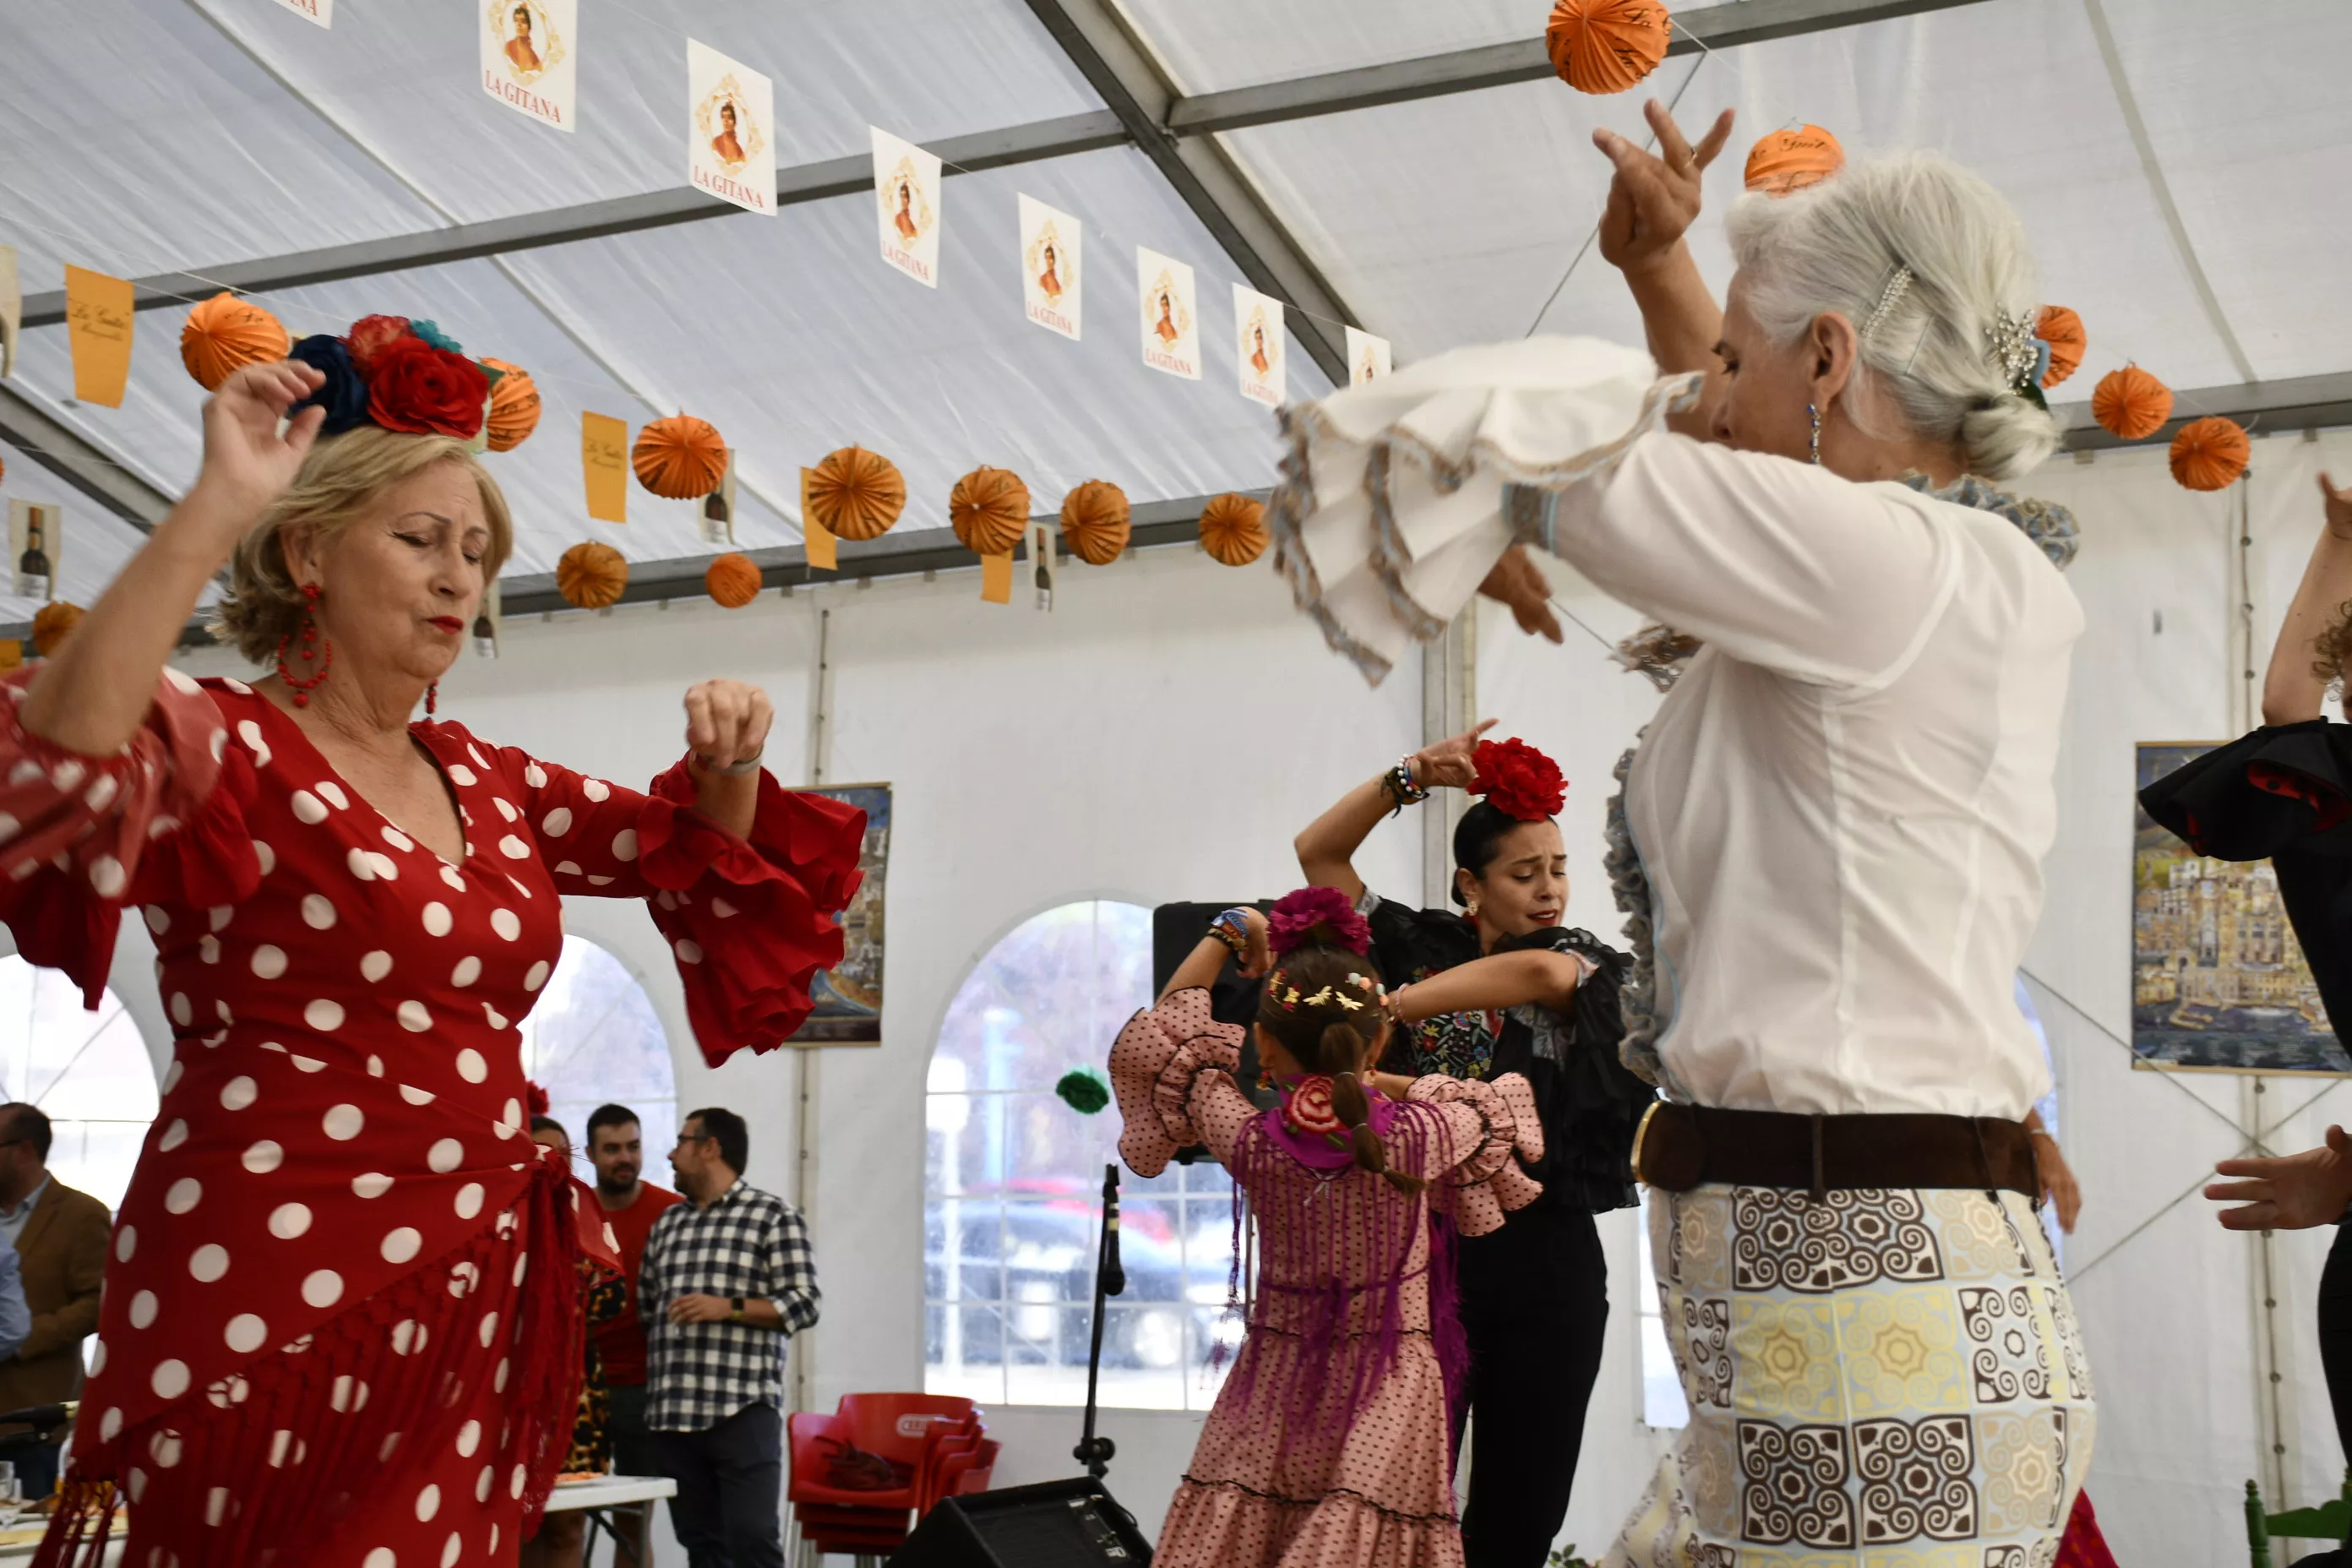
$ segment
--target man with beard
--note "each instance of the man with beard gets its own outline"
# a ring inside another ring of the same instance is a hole
[[[596,1175],[595,1192],[620,1248],[628,1299],[621,1313],[594,1331],[610,1396],[614,1473],[639,1476],[661,1474],[657,1454],[646,1425],[646,1341],[638,1314],[638,1280],[648,1234],[661,1212],[681,1200],[677,1193],[643,1182],[641,1131],[637,1114],[625,1106],[608,1103],[598,1108],[588,1120],[586,1137]],[[635,1520],[615,1520],[633,1530]]]

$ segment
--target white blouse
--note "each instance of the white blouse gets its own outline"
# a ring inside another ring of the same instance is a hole
[[[1610,594],[1707,643],[1661,705],[1627,780],[1626,816],[1652,886],[1661,1056],[1674,1097],[1710,1106],[1811,1113],[1923,1111],[2021,1119],[2050,1086],[2039,1045],[2013,1000],[2014,975],[2042,906],[2041,859],[2054,836],[2053,766],[2080,606],[2056,569],[2009,520],[1888,483],[1855,484],[1797,462],[1654,433],[1637,439],[1612,473],[1559,492],[1543,542]]]

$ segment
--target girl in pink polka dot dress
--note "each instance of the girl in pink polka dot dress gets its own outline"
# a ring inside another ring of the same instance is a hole
[[[158,1114],[119,1219],[64,1503],[39,1561],[97,1563],[109,1481],[129,1504],[131,1563],[418,1568],[512,1563],[564,1459],[583,1364],[577,1260],[612,1245],[563,1170],[527,1137],[518,1029],[560,954],[562,894],[644,899],[673,949],[705,1055],[778,1046],[806,1015],[811,977],[842,952],[834,915],[855,889],[862,813],[781,789],[756,767],[770,710],[751,688],[713,681],[688,693],[690,755],[640,795],[409,712],[456,657],[511,541],[499,487],[466,451],[467,407],[372,406],[344,386],[366,322],[329,353],[237,372],[206,405],[206,461],[196,484],[50,661],[0,690],[0,907],[26,957],[72,974],[95,1006],[125,910],[144,915],[175,1040]],[[235,568],[225,635],[280,675],[260,683],[187,679],[163,662],[203,586],[226,558]]]
[[[1458,1568],[1465,1557],[1452,1492],[1448,1388],[1465,1361],[1451,1291],[1451,1251],[1432,1219],[1444,1213],[1466,1234],[1488,1233],[1540,1193],[1512,1155],[1541,1158],[1541,1131],[1527,1079],[1391,1079],[1370,1072],[1395,1019],[1472,1006],[1515,1005],[1573,984],[1572,961],[1549,952],[1516,953],[1467,964],[1390,996],[1364,953],[1370,932],[1341,894],[1316,888],[1289,895],[1267,920],[1252,909],[1228,911],[1177,972],[1155,1007],[1134,1016],[1113,1045],[1109,1069],[1124,1121],[1120,1153],[1138,1175],[1157,1176],[1180,1147],[1200,1143],[1231,1170],[1257,1227],[1259,1260],[1244,1340],[1168,1513],[1153,1559],[1160,1568]],[[1209,990],[1231,950],[1253,974],[1265,970],[1255,1037],[1283,1105],[1261,1112],[1234,1082],[1244,1030],[1212,1020]]]

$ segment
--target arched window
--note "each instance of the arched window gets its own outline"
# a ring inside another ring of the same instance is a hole
[[[116,994],[108,988],[96,1013],[85,1011],[78,987],[59,971],[36,968],[17,954],[0,958],[0,1100],[31,1103],[51,1118],[53,1139],[47,1166],[58,1180],[119,1209],[160,1100],[153,1068],[138,1028]]]
[[[950,1005],[929,1071],[926,1201],[927,1389],[1002,1405],[1076,1405],[1084,1402],[1103,1166],[1117,1160],[1117,1110],[1083,1116],[1055,1094],[1055,1084],[1073,1067],[1101,1066],[1125,1018],[1151,1001],[1150,910],[1132,904],[1088,900],[1038,913],[1004,937],[976,966]],[[1220,1165],[1172,1166],[1148,1183],[1121,1169],[1123,1294],[1108,1304],[1100,1397],[1106,1406],[1205,1409],[1218,1384],[1206,1364],[1216,1338],[1238,1339],[1237,1326],[1223,1321],[1232,1253],[1232,1184]]]
[[[584,1133],[588,1116],[600,1105],[616,1101],[638,1113],[650,1159],[667,1145],[677,1116],[674,1068],[668,1040],[650,998],[632,970],[616,956],[593,942],[566,933],[560,959],[532,1009],[519,1026],[525,1074],[551,1095],[550,1114],[563,1124],[574,1143],[576,1173],[593,1182]],[[667,1180],[668,1172],[656,1167],[642,1173],[658,1183]]]

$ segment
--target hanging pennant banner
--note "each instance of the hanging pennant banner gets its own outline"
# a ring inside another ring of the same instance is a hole
[[[68,321],[77,401],[120,408],[127,382],[132,341],[133,285],[129,281],[69,265],[65,268]]]
[[[568,132],[574,131],[576,0],[478,0],[484,7],[479,42],[483,88],[489,95],[531,119]]]
[[[982,598],[984,603],[1009,605],[1012,595],[1014,559],[1013,552],[1008,551],[1001,554],[984,555],[982,559],[983,571]]]
[[[276,0],[281,6],[323,27],[331,27],[332,21],[333,0]]]
[[[771,79],[689,37],[688,47],[691,123],[688,135],[690,183],[750,211],[774,216],[775,169],[772,127],[772,96]]]
[[[940,158],[877,127],[869,127],[875,175],[882,257],[889,265],[927,286],[937,288],[941,202]]]
[[[56,598],[62,557],[62,510],[55,504],[11,500],[9,510],[9,554],[15,564],[11,588],[15,596],[45,604]]]
[[[1076,342],[1081,338],[1081,226],[1075,218],[1025,195],[1018,196],[1025,312],[1029,321]]]
[[[830,571],[837,570],[837,543],[835,536],[818,520],[815,509],[811,505],[810,490],[815,471],[803,467],[801,470],[802,498],[802,524],[803,532],[804,560],[808,568]]]
[[[627,485],[630,470],[628,429],[625,420],[584,411],[582,416],[583,473],[588,514],[592,520],[625,524]]]
[[[1193,268],[1139,246],[1137,252],[1140,308],[1140,341],[1143,362],[1150,367],[1185,379],[1201,379]]]
[[[1286,399],[1286,344],[1283,302],[1234,283],[1233,289],[1237,333],[1238,387],[1244,396],[1271,407],[1279,407]]]
[[[11,376],[21,329],[22,294],[16,251],[14,247],[0,245],[0,377]]]
[[[1350,371],[1350,384],[1360,384],[1391,374],[1391,347],[1389,341],[1350,326],[1345,329],[1347,352]]]

